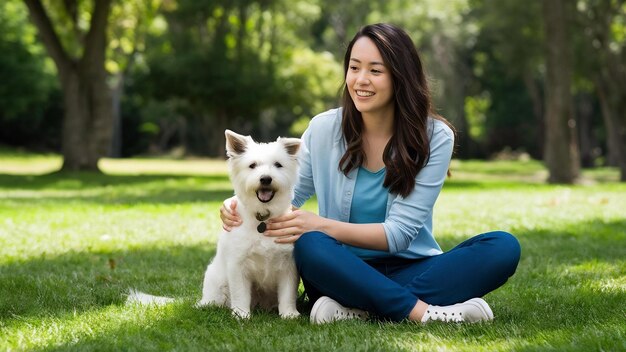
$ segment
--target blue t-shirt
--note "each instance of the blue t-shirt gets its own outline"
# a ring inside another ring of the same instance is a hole
[[[357,224],[384,223],[385,219],[388,196],[388,190],[383,185],[386,173],[384,167],[376,172],[372,172],[361,166],[358,170],[350,212],[349,222]],[[343,244],[344,246],[358,256],[364,259],[368,259],[391,256],[390,252],[384,251],[372,250]]]

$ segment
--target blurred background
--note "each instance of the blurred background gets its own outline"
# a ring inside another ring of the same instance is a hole
[[[552,182],[573,182],[582,168],[618,166],[623,182],[626,178],[626,2],[618,0],[392,0],[384,1],[362,0],[95,0],[1,0],[0,11],[0,148],[59,153],[64,157],[64,170],[97,170],[99,159],[140,156],[199,157],[224,157],[223,129],[228,128],[266,142],[280,136],[300,136],[313,116],[337,105],[343,77],[342,62],[345,46],[361,25],[386,21],[403,27],[413,38],[421,54],[430,82],[437,110],[459,129],[456,157],[461,159],[528,158],[546,161]]]

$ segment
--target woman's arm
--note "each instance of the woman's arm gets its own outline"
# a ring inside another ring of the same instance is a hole
[[[431,217],[435,203],[440,193],[447,175],[454,146],[454,136],[451,130],[441,122],[434,122],[439,125],[434,127],[434,132],[430,142],[430,156],[427,163],[417,176],[414,190],[406,197],[396,197],[391,206],[388,215],[383,224],[387,238],[390,253],[396,253],[407,249],[415,239],[427,220]]]
[[[383,251],[388,251],[388,246],[385,231],[382,224],[378,223],[368,224],[354,224],[328,219],[307,211],[301,210],[296,210],[288,214],[274,219],[270,221],[264,234],[271,237],[277,237],[276,243],[294,243],[304,232],[317,231],[325,233],[341,242],[352,246]]]
[[[310,127],[306,129],[301,138],[301,145],[298,153],[299,171],[298,180],[294,188],[294,197],[291,203],[296,207],[301,207],[315,192],[315,187],[311,162],[310,148],[311,142],[311,131]]]

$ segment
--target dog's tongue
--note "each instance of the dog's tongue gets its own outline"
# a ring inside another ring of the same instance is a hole
[[[262,189],[257,192],[257,197],[262,201],[270,201],[273,196],[273,191],[271,190],[264,190]]]

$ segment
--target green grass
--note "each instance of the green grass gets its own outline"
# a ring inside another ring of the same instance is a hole
[[[435,209],[437,239],[446,250],[467,238],[485,231],[500,229],[516,233],[522,245],[522,258],[516,274],[504,287],[486,296],[497,318],[492,322],[473,325],[364,322],[342,322],[321,326],[310,325],[306,317],[293,321],[282,321],[274,313],[256,312],[250,321],[236,321],[225,308],[194,309],[193,305],[200,296],[203,270],[213,254],[220,225],[217,211],[223,199],[233,194],[222,161],[122,160],[103,160],[106,174],[78,173],[46,173],[60,166],[59,157],[0,151],[0,350],[255,350],[431,351],[436,350],[475,351],[541,350],[626,351],[626,185],[617,183],[617,170],[607,168],[586,173],[581,186],[556,186],[543,184],[547,172],[538,162],[453,162],[453,176],[447,182]],[[182,302],[164,307],[124,306],[124,295],[131,286],[152,293],[180,297]]]

